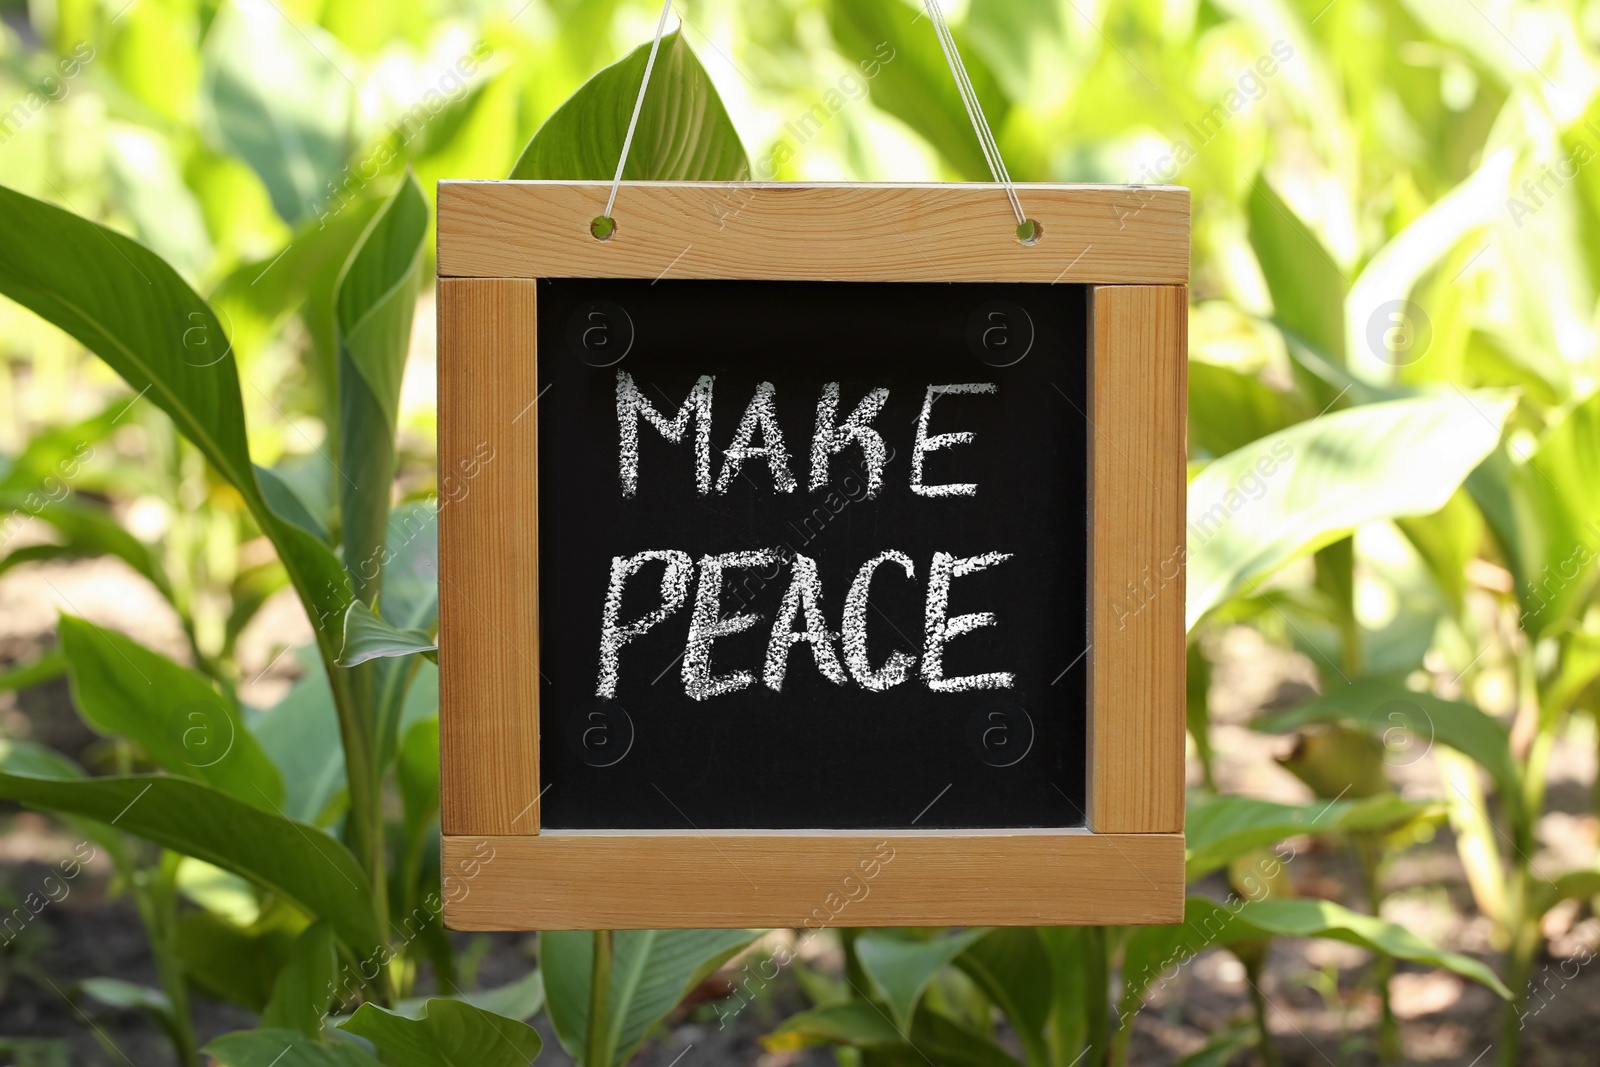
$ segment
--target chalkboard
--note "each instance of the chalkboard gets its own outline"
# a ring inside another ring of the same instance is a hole
[[[1042,284],[680,280],[542,278],[537,282],[539,750],[543,829],[849,829],[1073,827],[1085,824],[1089,433],[1087,286]]]

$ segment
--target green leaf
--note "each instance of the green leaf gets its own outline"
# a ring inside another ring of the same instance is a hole
[[[291,483],[284,471],[256,466],[255,471],[264,498],[273,511],[285,521],[326,543],[332,543],[328,525],[314,510],[312,506]]]
[[[0,186],[0,292],[72,335],[112,367],[138,394],[149,398],[172,418],[178,429],[241,494],[255,519],[274,544],[303,601],[329,660],[333,658],[333,633],[350,598],[343,571],[327,547],[306,532],[283,521],[268,507],[257,485],[249,455],[237,373],[228,337],[210,307],[159,257],[116,232]]]
[[[55,501],[34,501],[32,493],[0,492],[0,512],[29,514],[53,527],[62,538],[64,554],[75,556],[108,555],[120,559],[149,581],[170,603],[175,599],[169,580],[156,554],[146,545],[122,527],[104,506],[90,504],[81,499],[70,497]],[[7,569],[17,557],[13,554],[0,561],[0,573]]]
[[[1255,375],[1242,373],[1231,368],[1192,358],[1188,361],[1189,432],[1196,450],[1214,456],[1222,456],[1307,418],[1314,414],[1297,394],[1278,392]]]
[[[26,690],[61,677],[66,673],[67,665],[66,658],[60,647],[47,650],[32,659],[13,664],[0,672],[0,692],[13,692]]]
[[[0,796],[32,806],[93,819],[248,878],[291,899],[312,915],[329,919],[343,944],[363,958],[382,951],[380,935],[373,925],[367,879],[356,860],[344,846],[320,830],[263,811],[208,786],[173,776],[134,776],[71,780],[0,772]]]
[[[534,1016],[544,1005],[542,974],[535,970],[515,982],[496,988],[453,994],[443,999],[458,1000],[494,1014],[517,1020],[526,1020]],[[410,1018],[420,1018],[430,1000],[439,998],[418,997],[402,999],[396,1003],[394,1013]]]
[[[207,680],[122,635],[65,614],[59,624],[62,646],[68,662],[74,702],[84,720],[101,735],[132,739],[164,770],[211,785],[256,808],[275,808],[283,800],[283,783],[275,768],[242,721],[230,699],[218,693]]]
[[[1336,358],[1344,353],[1344,302],[1350,286],[1345,274],[1319,238],[1296,214],[1263,176],[1254,182],[1248,205],[1249,237],[1274,303],[1274,322],[1320,352]]]
[[[776,1029],[760,1039],[763,1047],[771,1052],[785,1052],[824,1045],[844,1045],[854,1047],[890,1047],[904,1044],[905,1037],[884,1009],[865,1001],[856,1000],[846,1004],[825,1007],[798,1013],[788,1018]]]
[[[871,1050],[889,1058],[877,1061],[896,1064],[933,1063],[945,1067],[1016,1067],[1017,1061],[995,1043],[931,1011],[918,1012],[915,1030],[902,1031],[881,1006],[859,1000],[847,1004],[817,1009],[794,1015],[760,1041],[768,1051],[780,1052],[821,1045],[832,1045]]]
[[[891,934],[874,932],[861,935],[856,942],[856,954],[875,992],[887,1005],[901,1030],[909,1030],[918,1004],[929,983],[937,971],[954,960],[991,931],[983,928],[925,941],[906,940]]]
[[[1302,834],[1386,830],[1440,810],[1435,803],[1406,801],[1390,793],[1358,800],[1326,802],[1303,806],[1282,804],[1243,796],[1217,796],[1191,803],[1185,819],[1186,878],[1190,883],[1256,850]]]
[[[613,935],[613,957],[608,1011],[610,1063],[598,1064],[585,1063],[594,934],[588,931],[544,931],[540,938],[540,958],[550,1019],[563,1046],[584,1067],[614,1067],[627,1062],[647,1033],[681,1002],[703,979],[750,944],[760,933],[752,930],[617,930]]]
[[[265,1007],[258,1025],[262,1028],[293,1030],[313,1038],[321,1037],[323,1030],[323,1021],[335,984],[337,960],[332,926],[325,920],[319,920],[307,928],[297,939],[288,960],[276,977],[272,997]]]
[[[389,517],[382,611],[400,630],[429,635],[436,630],[438,611],[438,559],[437,512],[432,502],[404,504],[392,510]],[[383,657],[374,670],[374,686],[378,725],[377,744],[380,768],[387,766],[402,728],[420,716],[432,715],[437,709],[437,668],[417,658]],[[436,664],[437,654],[421,653]],[[425,690],[431,685],[435,693],[431,699]]]
[[[751,171],[745,150],[710,79],[678,30],[662,38],[623,174],[624,179],[724,181],[749,179]],[[553,113],[530,141],[509,176],[514,179],[610,180],[614,175],[651,46],[642,45],[617,63],[598,72]],[[597,215],[604,203],[596,199]]]
[[[1394,732],[1404,731],[1412,735],[1405,745],[1405,759],[1420,758],[1435,741],[1460,751],[1485,769],[1495,781],[1504,803],[1520,795],[1520,778],[1511,751],[1506,727],[1472,705],[1410,690],[1400,682],[1381,678],[1363,678],[1292,710],[1265,716],[1252,723],[1255,728],[1270,733],[1289,733],[1311,723],[1345,721],[1376,734],[1392,746],[1400,743]]]
[[[1511,995],[1496,975],[1480,961],[1436,948],[1397,924],[1355,912],[1328,901],[1305,899],[1243,901],[1235,899],[1226,905],[1192,895],[1187,899],[1183,925],[1139,927],[1130,937],[1124,951],[1122,1012],[1128,1016],[1137,1010],[1152,982],[1205,948],[1280,937],[1323,938],[1342,941],[1399,959],[1448,970],[1484,985],[1506,999]]]
[[[429,206],[413,175],[408,172],[393,195],[385,202],[363,235],[339,278],[335,303],[338,356],[340,478],[338,482],[345,565],[363,601],[370,604],[380,586],[395,468],[399,394],[407,356],[420,273],[423,240],[428,228]]]
[[[242,929],[218,915],[201,909],[185,909],[179,913],[173,946],[186,974],[198,987],[213,996],[256,1012],[262,1011],[273,994],[275,978],[288,961],[296,939],[298,914],[290,905],[280,904],[248,929]]]
[[[306,671],[279,703],[267,711],[251,713],[247,723],[263,749],[278,768],[285,785],[284,815],[297,821],[322,825],[339,809],[335,802],[347,785],[337,715],[329,682],[313,652],[300,651]]]
[[[1028,927],[998,928],[978,939],[954,961],[956,966],[969,976],[1003,1014],[1022,1043],[1030,1064],[1041,1065],[1048,1061],[1048,1051],[1044,1037],[1053,1002],[1053,980],[1051,960],[1037,931]]]
[[[489,1012],[462,1001],[439,998],[429,1000],[421,1017],[414,1020],[367,1003],[360,1006],[350,1020],[340,1024],[340,1028],[368,1039],[377,1047],[379,1059],[388,1067],[436,1067],[440,1064],[472,1065],[476,1067],[524,1067],[538,1055],[542,1045],[537,1031],[525,1023]]]
[[[78,422],[42,428],[30,438],[22,451],[6,466],[0,460],[0,490],[7,492],[45,491],[40,496],[48,496],[50,490],[59,491],[60,483],[70,483],[81,487],[80,476],[84,474],[84,465],[95,457],[94,445],[106,439],[115,429],[115,423],[129,404],[127,398],[117,398],[100,413]]]
[[[104,977],[93,977],[75,983],[75,988],[104,1006],[117,1010],[140,1010],[164,1020],[170,1018],[172,1010],[170,1000],[161,990],[116,978]]]
[[[1295,558],[1337,540],[1365,522],[1431,513],[1442,507],[1466,477],[1495,446],[1512,401],[1446,395],[1373,404],[1325,415],[1261,440],[1211,463],[1190,483],[1188,497],[1187,627],[1252,582]]]
[[[1585,902],[1600,895],[1600,870],[1586,869],[1566,873],[1556,878],[1554,882],[1536,882],[1534,886],[1534,914],[1542,915],[1561,901],[1571,899]]]
[[[407,848],[417,847],[428,824],[438,814],[440,802],[440,773],[439,722],[436,716],[413,724],[407,731],[400,747],[397,772],[403,806]]]
[[[343,667],[352,667],[374,659],[405,656],[420,653],[437,662],[438,643],[433,636],[418,630],[401,630],[392,626],[358,600],[353,600],[346,612],[343,649],[338,664]]]
[[[213,1040],[201,1050],[216,1062],[217,1067],[376,1067],[379,1061],[352,1042],[344,1041],[329,1043],[318,1041],[298,1031],[278,1029],[257,1029],[228,1034]]]
[[[964,180],[989,181],[992,176],[933,27],[924,14],[899,0],[834,0],[829,6],[829,24],[840,52],[853,62],[868,82],[872,102],[923,136]],[[1012,106],[987,64],[960,32],[954,37],[988,123],[998,133],[1004,125]],[[774,175],[759,175],[764,181]]]
[[[319,358],[311,363],[318,383],[331,403],[335,393],[333,372],[331,311],[336,279],[381,202],[374,196],[364,196],[329,218],[303,221],[286,244],[265,256],[239,264],[209,292],[210,303],[228,327],[238,357],[246,367],[278,333],[292,315],[310,302],[325,305],[330,309],[324,337],[315,325],[310,328]]]
[[[265,183],[277,213],[290,224],[335,210],[345,192],[341,172],[355,145],[353,136],[358,116],[357,91],[346,72],[356,68],[336,39],[316,26],[294,24],[268,0],[237,0],[221,5],[207,34],[203,54],[201,125],[208,139],[222,150],[244,160]]]

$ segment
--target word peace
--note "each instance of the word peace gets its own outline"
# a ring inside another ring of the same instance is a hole
[[[908,681],[914,669],[928,689],[941,692],[1012,688],[1015,675],[1004,671],[948,677],[944,671],[944,649],[951,639],[997,622],[992,611],[948,616],[951,581],[1004,563],[1012,554],[996,552],[962,558],[935,551],[928,573],[923,649],[920,657],[896,650],[875,667],[869,654],[866,613],[873,577],[882,564],[893,563],[910,580],[917,576],[911,557],[890,549],[862,563],[847,593],[839,634],[828,628],[823,613],[823,596],[816,560],[798,552],[791,555],[792,578],[772,623],[761,675],[764,685],[776,692],[782,689],[794,645],[808,644],[819,673],[841,687],[853,681],[869,691],[883,691]],[[610,699],[617,693],[622,648],[684,608],[695,571],[698,575],[681,673],[687,694],[696,701],[735,692],[755,684],[756,673],[748,668],[717,675],[711,670],[713,643],[719,638],[747,631],[761,620],[755,612],[721,613],[726,573],[733,569],[782,566],[786,556],[779,548],[703,555],[697,563],[684,551],[650,550],[612,559],[601,633],[598,697]],[[647,565],[663,564],[658,604],[645,614],[627,621],[620,616],[625,588]]]

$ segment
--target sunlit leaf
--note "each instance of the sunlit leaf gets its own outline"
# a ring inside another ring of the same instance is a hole
[[[709,77],[679,31],[662,37],[623,176],[635,180],[740,180],[751,176],[746,152]],[[594,76],[549,118],[530,141],[509,176],[514,179],[610,180],[614,175],[650,50],[648,43]],[[597,197],[597,216],[605,201]]]
[[[1331,543],[1365,522],[1431,513],[1442,507],[1476,465],[1494,448],[1511,400],[1475,399],[1453,394],[1375,404],[1325,415],[1255,442],[1208,465],[1188,487],[1187,625],[1191,627],[1209,610],[1296,557]]]

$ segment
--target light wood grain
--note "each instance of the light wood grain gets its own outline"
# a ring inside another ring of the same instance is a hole
[[[522,280],[441,280],[438,287],[438,375],[439,445],[441,826],[444,833],[505,834],[538,832],[538,811],[537,452],[535,282]]]
[[[590,222],[604,208],[609,182],[440,182],[438,221],[438,269],[440,276],[686,278],[1187,284],[1190,260],[1189,194],[1185,188],[1024,184],[1017,189],[1025,212],[1042,225],[1042,239],[1030,248],[1015,240],[1016,222],[1001,187],[991,184],[623,183],[613,212],[616,235],[603,243],[590,235]]]
[[[1160,833],[1182,831],[1184,811],[1185,684],[1184,587],[1187,377],[1187,293],[1182,286],[1097,287],[1092,301],[1091,418],[1090,448],[1092,531],[1090,550],[1091,600],[1089,828],[1103,833]]]
[[[550,830],[537,837],[444,837],[443,890],[445,925],[457,930],[944,925],[1112,925],[1179,922],[1183,911],[1183,838],[1168,834],[1102,835],[1079,831],[823,833],[602,833]]]

